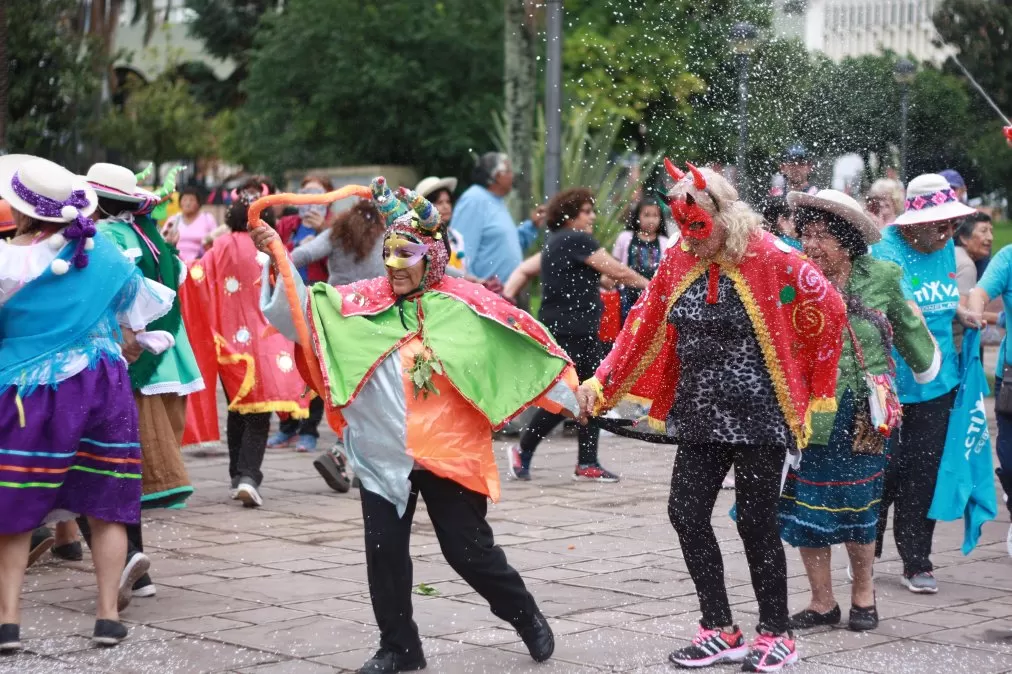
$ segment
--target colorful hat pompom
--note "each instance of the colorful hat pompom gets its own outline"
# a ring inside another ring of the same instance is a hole
[[[384,217],[388,227],[392,225],[395,220],[408,212],[407,206],[399,200],[390,188],[384,177],[380,176],[372,180],[370,186],[375,204],[380,213]]]
[[[400,187],[396,194],[397,198],[402,202],[408,205],[419,217],[418,226],[427,233],[431,233],[439,229],[440,221],[440,215],[429,201],[414,191],[404,187]]]
[[[53,274],[58,275],[64,275],[69,271],[70,267],[69,263],[63,259],[56,259],[51,263],[50,267]]]

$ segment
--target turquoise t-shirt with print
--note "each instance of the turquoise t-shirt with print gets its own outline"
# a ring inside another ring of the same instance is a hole
[[[941,370],[935,379],[925,384],[917,384],[909,367],[894,350],[897,369],[896,383],[901,402],[905,404],[929,401],[948,393],[959,385],[958,358],[954,343],[952,325],[960,297],[957,283],[954,245],[950,240],[942,250],[927,254],[914,250],[899,233],[898,226],[889,226],[882,231],[882,240],[871,248],[873,256],[879,259],[893,262],[903,269],[902,285],[905,296],[917,304],[924,316],[928,328],[937,342],[942,355]]]
[[[992,300],[1000,296],[1006,308],[1012,307],[1012,245],[1002,248],[990,261],[977,286],[984,290]],[[1008,339],[1007,335],[1002,341],[1000,346],[995,375],[1000,378],[1003,373],[1004,365],[1008,360],[1006,352]]]

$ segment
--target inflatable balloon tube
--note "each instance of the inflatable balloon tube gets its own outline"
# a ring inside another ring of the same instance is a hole
[[[287,264],[288,254],[280,240],[275,239],[270,247],[269,253],[283,284],[286,298],[290,308],[298,339],[297,345],[301,350],[308,366],[308,374],[311,379],[307,381],[318,394],[323,395],[325,388],[318,359],[313,348],[310,329],[305,319],[290,266]],[[349,185],[334,191],[322,194],[303,194],[281,193],[260,197],[251,204],[248,210],[248,222],[251,230],[269,226],[260,219],[260,215],[266,208],[276,205],[294,205],[329,204],[342,199],[352,197],[371,199],[373,194],[368,186]]]

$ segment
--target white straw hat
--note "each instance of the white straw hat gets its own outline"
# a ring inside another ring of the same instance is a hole
[[[59,223],[74,221],[79,214],[87,216],[94,212],[97,205],[97,195],[84,179],[72,173],[60,165],[45,159],[29,155],[13,154],[0,157],[0,197],[8,202],[13,209],[38,220]],[[81,206],[63,206],[56,210],[38,205],[38,197],[60,204],[70,201],[74,192],[82,193],[77,201]]]
[[[973,214],[975,210],[961,203],[946,178],[938,174],[923,174],[913,179],[908,185],[906,192],[905,211],[897,217],[893,224],[900,226],[935,223],[961,218]]]
[[[429,176],[420,181],[415,188],[414,191],[423,197],[428,198],[429,195],[441,189],[447,189],[452,194],[456,189],[458,183],[457,179],[452,177],[442,178],[433,176]]]
[[[138,187],[136,176],[133,171],[125,167],[108,163],[96,163],[90,167],[85,178],[95,191],[99,197],[130,203],[141,203],[147,200],[157,201],[158,197],[153,193]]]
[[[859,233],[867,245],[880,241],[881,235],[876,224],[864,211],[855,199],[845,193],[831,189],[823,189],[812,195],[803,192],[793,191],[789,193],[787,199],[790,206],[810,208],[828,212],[838,216],[853,226]]]

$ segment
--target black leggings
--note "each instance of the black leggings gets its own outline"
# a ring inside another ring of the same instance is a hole
[[[876,556],[881,556],[890,505],[894,507],[894,536],[903,564],[905,574],[909,576],[934,570],[930,558],[935,521],[928,517],[944,447],[950,414],[955,398],[955,390],[926,402],[903,405],[903,423],[898,440],[892,448],[886,468],[877,529]]]
[[[679,445],[672,476],[668,510],[670,520],[677,533],[686,564],[695,585],[702,613],[701,625],[710,629],[733,625],[733,620],[726,590],[722,557],[711,521],[715,503],[722,481],[733,465],[735,469],[737,506],[737,528],[743,543],[759,608],[759,631],[782,635],[788,628],[787,575],[785,554],[779,534],[777,511],[786,449],[776,446],[755,446],[709,443]]]
[[[596,335],[558,335],[557,341],[573,360],[580,380],[584,381],[594,376],[595,372],[603,357],[601,343]],[[521,437],[520,444],[521,451],[529,458],[535,451],[540,441],[566,418],[562,415],[555,414],[539,409]],[[598,448],[599,430],[595,425],[578,426],[578,465],[598,464]]]

